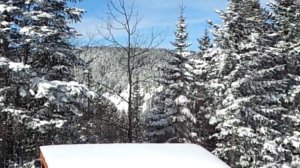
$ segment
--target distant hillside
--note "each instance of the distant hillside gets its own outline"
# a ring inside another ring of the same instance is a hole
[[[96,47],[82,48],[83,52],[79,56],[86,62],[90,62],[89,67],[91,71],[91,76],[93,80],[93,83],[91,83],[92,89],[96,89],[100,94],[113,103],[119,112],[127,112],[127,102],[123,100],[128,98],[128,92],[127,65],[126,55],[120,48],[100,46]],[[140,82],[140,93],[143,98],[142,112],[146,112],[151,106],[151,98],[153,94],[161,89],[155,80],[159,79],[162,74],[159,68],[167,66],[166,62],[171,58],[171,54],[169,50],[165,49],[150,49],[149,51],[138,57],[135,61],[136,64],[141,65],[145,64],[145,66],[140,67],[134,72],[136,77],[137,74]],[[84,70],[78,70],[76,75],[81,83],[86,83],[87,74],[82,71]],[[193,57],[193,52],[190,52],[190,56]],[[141,51],[143,49],[136,49]]]
[[[83,51],[80,55],[81,58],[87,62],[91,61],[90,65],[92,76],[94,81],[99,84],[98,87],[101,87],[101,85],[109,86],[116,90],[122,91],[122,90],[126,89],[127,83],[126,58],[126,54],[122,52],[121,48],[109,47],[102,46],[100,47],[95,47],[83,48]],[[168,60],[170,57],[170,53],[165,49],[150,49],[149,51],[136,58],[135,61],[138,65],[145,64],[145,66],[138,68],[134,73],[138,75],[142,85],[146,92],[152,87],[150,86],[155,86],[154,78],[162,75],[158,68],[166,65],[164,60]],[[80,80],[84,81],[84,76],[81,71],[81,75],[79,75]],[[141,50],[140,48],[136,50]]]

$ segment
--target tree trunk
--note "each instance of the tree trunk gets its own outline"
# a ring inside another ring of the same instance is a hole
[[[131,44],[131,37],[129,32],[128,35],[128,39],[127,56],[128,80],[129,85],[128,106],[128,142],[131,143],[133,142],[133,131],[132,116],[133,118],[132,111],[132,78],[131,61],[131,49],[132,51]]]

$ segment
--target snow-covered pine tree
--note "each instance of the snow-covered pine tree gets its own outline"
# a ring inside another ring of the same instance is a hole
[[[190,73],[191,67],[187,58],[189,54],[185,49],[190,45],[187,43],[188,35],[186,31],[187,26],[185,22],[184,13],[184,8],[182,5],[180,9],[181,11],[177,25],[177,30],[175,33],[176,39],[172,44],[176,47],[175,51],[171,53],[171,57],[166,66],[162,68],[162,79],[159,79],[159,83],[163,86],[161,91],[154,95],[153,106],[146,118],[147,134],[150,142],[195,142],[195,134],[191,131],[196,119],[195,118],[188,106],[189,100],[189,83],[194,80],[191,71]]]
[[[0,138],[1,140],[0,167],[7,167],[10,162],[14,162],[18,159],[14,156],[19,153],[20,147],[15,144],[25,142],[31,144],[30,138],[20,122],[26,119],[26,113],[29,111],[22,107],[24,100],[22,97],[23,88],[28,88],[30,81],[28,81],[29,74],[28,72],[29,66],[18,61],[17,46],[21,45],[18,39],[18,35],[17,30],[14,26],[14,24],[22,13],[20,8],[22,3],[19,1],[1,1],[0,4],[0,119],[1,131]],[[33,151],[28,150],[29,153]]]
[[[14,156],[18,154],[21,147],[16,145],[17,143],[21,144],[23,142],[27,143],[31,147],[33,141],[31,141],[32,137],[27,133],[31,132],[27,130],[22,123],[26,119],[27,115],[26,116],[27,110],[21,107],[23,101],[21,96],[21,88],[29,85],[27,80],[29,75],[28,70],[29,66],[25,66],[24,64],[20,63],[13,62],[6,58],[0,56],[0,111],[0,126],[1,124],[0,143],[1,148],[0,157],[0,166],[4,168],[8,166],[10,162],[14,163],[18,159]],[[32,154],[33,150],[29,148],[27,152]]]
[[[182,4],[180,7],[180,16],[178,17],[178,21],[176,25],[177,29],[174,33],[176,38],[174,42],[171,42],[172,44],[176,49],[176,53],[182,55],[183,55],[187,53],[186,49],[191,45],[187,42],[188,39],[187,26],[184,15],[184,8],[185,8]]]
[[[223,27],[214,26],[217,28],[214,34],[217,48],[215,51],[216,55],[215,60],[221,60],[218,73],[219,81],[213,85],[224,85],[216,88],[222,88],[221,93],[222,98],[217,107],[215,114],[211,119],[211,123],[216,125],[218,132],[214,135],[218,140],[217,147],[213,152],[226,161],[231,167],[257,167],[260,163],[262,155],[261,150],[265,143],[270,138],[267,136],[274,136],[273,132],[268,135],[260,134],[260,128],[268,128],[273,126],[269,125],[272,120],[260,109],[264,107],[261,95],[264,95],[265,90],[263,90],[261,85],[252,83],[253,80],[258,80],[258,84],[262,80],[259,75],[255,73],[259,67],[258,62],[263,49],[263,45],[260,39],[265,31],[266,23],[266,16],[265,12],[261,7],[259,1],[255,0],[230,0],[227,10],[220,12],[221,17],[224,23]],[[266,116],[264,121],[257,118],[261,116]],[[219,98],[220,90],[215,90]]]
[[[6,71],[1,71],[1,82],[5,77],[5,86],[1,86],[1,102],[3,102],[1,109],[1,114],[7,115],[10,123],[16,123],[11,126],[16,130],[16,126],[21,124],[24,131],[22,134],[13,132],[4,136],[14,136],[14,142],[7,147],[14,149],[18,146],[18,150],[7,150],[4,160],[21,161],[18,165],[22,165],[23,158],[27,161],[33,159],[35,153],[30,153],[27,151],[36,151],[29,144],[40,142],[48,143],[61,143],[60,138],[56,136],[57,129],[52,126],[61,126],[64,122],[69,120],[74,116],[80,114],[80,96],[89,94],[87,87],[74,81],[72,70],[74,66],[81,62],[75,56],[75,48],[70,45],[69,40],[77,34],[67,24],[73,21],[79,21],[84,11],[72,7],[68,7],[69,2],[57,0],[49,1],[18,0],[14,1],[0,1],[0,42],[2,66],[2,70],[6,68]],[[47,141],[39,136],[40,132],[46,134]],[[31,131],[35,131],[36,136],[32,134],[28,135]],[[55,130],[51,135],[49,129]],[[10,155],[17,156],[13,158],[8,158]],[[70,3],[78,1],[71,0]],[[66,133],[63,137],[68,137]],[[69,133],[72,131],[65,131]]]
[[[192,110],[195,115],[197,121],[194,127],[194,131],[197,136],[197,143],[212,152],[215,148],[216,143],[214,139],[210,137],[215,133],[215,126],[209,124],[209,118],[212,113],[211,107],[214,101],[213,102],[214,95],[210,93],[210,86],[209,81],[215,79],[209,76],[210,70],[212,63],[212,55],[208,55],[213,51],[211,40],[208,34],[208,30],[206,28],[204,35],[201,39],[198,39],[200,52],[195,54],[195,58],[190,60],[193,62],[193,73],[195,77],[195,81],[191,85],[191,93],[194,97],[192,103]]]
[[[269,84],[272,84],[277,94],[266,100],[276,100],[282,105],[268,110],[268,113],[272,112],[276,114],[273,118],[277,123],[274,127],[278,132],[278,136],[272,141],[268,143],[267,148],[263,148],[262,152],[266,156],[262,162],[266,165],[265,167],[300,167],[300,139],[299,141],[300,135],[299,128],[300,123],[299,100],[299,88],[300,82],[299,78],[300,72],[299,66],[300,56],[300,41],[299,43],[300,35],[300,2],[296,0],[285,1],[281,0],[276,0],[269,5],[272,10],[272,15],[271,22],[274,29],[268,34],[273,43],[273,45],[268,48],[263,56],[262,64],[266,65],[262,71]],[[272,76],[272,80],[268,79]]]
[[[23,9],[24,17],[23,19],[24,25],[20,25],[20,32],[24,50],[29,49],[29,60],[24,55],[24,61],[28,60],[28,62],[35,73],[32,80],[32,85],[35,99],[31,103],[31,108],[35,113],[39,119],[48,121],[50,120],[55,121],[56,118],[61,121],[72,116],[80,114],[82,112],[78,106],[78,101],[82,93],[86,92],[86,87],[75,82],[72,70],[76,66],[80,64],[80,60],[76,56],[76,48],[69,43],[70,39],[76,37],[76,31],[71,28],[68,23],[80,21],[80,19],[83,13],[83,10],[67,6],[70,4],[78,2],[77,0],[68,2],[56,0],[52,1],[26,1],[26,8]]]
[[[201,56],[209,49],[213,47],[211,41],[210,37],[209,36],[208,29],[205,29],[204,35],[199,39],[198,38],[199,48],[199,55]]]
[[[217,55],[220,53],[218,49],[212,48],[204,52],[200,59],[196,61],[195,67],[196,83],[195,81],[196,87],[196,93],[194,93],[197,97],[195,105],[195,110],[197,122],[195,131],[198,135],[199,143],[209,151],[213,151],[216,147],[216,137],[212,137],[216,132],[216,123],[210,123],[210,120],[214,114],[215,111],[220,104],[222,100],[222,92],[224,88],[223,84],[219,82],[218,69],[220,61]]]
[[[184,11],[183,4],[180,8],[181,12],[179,18],[178,17],[177,29],[175,33],[176,38],[174,42],[172,42],[173,46],[176,48],[172,55],[171,59],[168,62],[168,66],[163,69],[164,73],[163,78],[161,83],[164,87],[165,91],[165,112],[171,117],[173,129],[174,134],[170,136],[168,141],[173,142],[193,142],[195,138],[193,137],[195,136],[192,131],[193,124],[195,121],[195,117],[191,110],[189,109],[188,104],[190,102],[189,97],[189,88],[190,84],[194,79],[192,74],[190,71],[190,66],[188,57],[190,54],[186,49],[190,44],[187,43],[188,35],[187,30],[187,26],[185,22]]]
[[[298,70],[299,50],[298,46],[299,37],[297,37],[299,31],[295,25],[299,24],[297,1],[276,1],[270,6],[273,10],[273,17],[271,21],[266,23],[272,23],[274,30],[269,27],[262,26],[260,19],[265,17],[252,18],[258,16],[248,11],[251,17],[242,17],[248,19],[247,23],[255,23],[254,26],[248,25],[240,21],[249,28],[254,28],[251,33],[244,36],[239,35],[239,37],[246,37],[235,41],[237,45],[235,64],[232,64],[233,70],[225,73],[227,71],[221,71],[221,80],[225,85],[226,90],[224,93],[225,98],[212,121],[222,120],[227,122],[217,122],[220,133],[216,134],[219,139],[223,140],[223,143],[219,143],[216,152],[220,155],[229,160],[231,166],[252,167],[295,167],[299,166],[299,160],[298,156],[299,152],[299,125],[298,98]],[[225,29],[216,32],[218,44],[232,44],[229,40],[226,43],[222,42],[223,38],[234,34],[233,32],[223,35]],[[219,48],[219,58],[223,53],[226,59],[221,60],[230,60],[224,51],[224,47]],[[247,45],[241,45],[244,39]],[[240,30],[235,27],[230,30]],[[240,1],[236,6],[243,4]],[[246,42],[250,36],[250,41]],[[235,162],[235,158],[240,159]],[[235,142],[231,143],[232,138]],[[239,31],[244,33],[248,31]],[[231,137],[225,140],[225,137]],[[231,52],[235,50],[227,50]]]
[[[168,140],[170,136],[174,134],[174,130],[172,126],[172,122],[171,118],[167,112],[166,114],[165,105],[165,94],[163,90],[159,90],[153,95],[151,103],[151,108],[149,112],[147,112],[145,120],[146,126],[146,135],[149,142],[154,143],[164,143]]]

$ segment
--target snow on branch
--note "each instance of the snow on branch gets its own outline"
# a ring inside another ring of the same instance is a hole
[[[5,68],[6,70],[6,68],[15,72],[17,72],[25,70],[30,68],[30,66],[29,65],[25,65],[22,63],[13,62],[7,59],[8,58],[0,57],[0,67]]]
[[[52,100],[56,99],[54,92],[58,92],[65,93],[65,97],[61,97],[61,101],[68,102],[69,97],[74,97],[82,95],[87,97],[90,98],[95,98],[96,94],[88,89],[86,85],[80,84],[78,82],[72,81],[67,82],[63,81],[55,81],[57,80],[52,81],[48,81],[41,78],[36,78],[32,79],[33,88],[34,87],[38,88],[36,89],[35,98],[41,98],[46,97],[50,100]]]
[[[33,129],[37,129],[42,132],[46,131],[45,130],[45,127],[52,125],[58,128],[62,127],[66,120],[60,119],[50,119],[49,121],[47,120],[40,120],[42,119],[32,117],[29,111],[22,109],[17,109],[13,107],[7,107],[0,111],[0,112],[4,113],[8,113],[13,117],[15,118],[17,122],[22,123],[23,123],[28,127]]]

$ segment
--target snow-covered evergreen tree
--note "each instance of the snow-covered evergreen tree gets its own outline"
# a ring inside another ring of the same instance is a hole
[[[209,36],[208,31],[206,28],[204,34],[199,40],[198,38],[199,48],[200,52],[199,53],[200,56],[204,54],[207,50],[213,47],[211,43],[211,40]]]
[[[1,51],[2,56],[13,61],[17,62],[16,66],[23,64],[30,66],[30,78],[25,80],[28,86],[18,86],[19,94],[20,97],[26,97],[25,102],[19,101],[21,107],[30,111],[37,115],[36,119],[41,119],[41,113],[45,114],[48,109],[52,116],[56,111],[59,116],[66,112],[77,113],[76,111],[71,112],[72,101],[76,99],[77,94],[84,93],[88,88],[75,82],[70,82],[75,79],[72,74],[72,68],[80,63],[75,53],[75,48],[70,45],[68,41],[76,35],[76,31],[72,30],[67,24],[71,21],[79,21],[83,11],[75,8],[68,7],[66,2],[60,1],[53,1],[49,2],[43,1],[1,1],[1,18],[2,22],[5,27],[1,27],[1,32],[3,36],[1,38]],[[58,103],[70,103],[66,109]],[[58,111],[51,109],[53,104]],[[24,82],[19,82],[20,85],[24,85]]]
[[[256,72],[263,65],[258,65],[259,58],[263,50],[261,37],[265,31],[266,23],[266,15],[260,5],[259,1],[255,0],[242,0],[244,1],[231,0],[226,11],[219,12],[225,25],[217,28],[214,34],[216,39],[217,51],[216,59],[221,61],[218,72],[219,80],[218,84],[222,85],[221,95],[222,99],[217,106],[215,116],[211,118],[211,123],[215,124],[218,131],[214,136],[218,139],[217,147],[214,152],[219,156],[228,162],[231,167],[255,167],[260,166],[262,148],[270,138],[270,136],[274,136],[274,131],[267,135],[260,132],[260,131],[267,128],[273,131],[272,125],[269,125],[273,118],[269,118],[263,109],[264,105],[261,97],[268,96],[260,84],[254,84],[256,80],[260,83],[262,79]],[[216,91],[219,97],[220,91]],[[267,116],[264,118],[261,116]]]
[[[300,31],[299,27],[300,23],[300,2],[296,0],[287,1],[277,0],[272,2],[270,6],[273,12],[271,20],[274,28],[270,34],[268,34],[270,39],[272,40],[274,44],[268,48],[263,56],[262,63],[266,66],[262,71],[268,82],[273,84],[274,89],[277,93],[277,101],[281,104],[277,108],[273,108],[267,111],[275,113],[274,119],[278,124],[273,124],[276,130],[278,135],[270,146],[272,145],[272,149],[264,148],[263,151],[268,157],[264,158],[264,163],[269,167],[299,167],[300,163],[299,152],[300,152],[299,127],[300,120],[299,105],[299,77],[300,73],[298,64],[300,59],[299,48]]]
[[[163,90],[159,91],[153,95],[152,102],[152,107],[148,113],[146,115],[146,120],[145,118],[146,126],[146,134],[149,142],[160,143],[166,143],[170,136],[174,134],[174,130],[172,127],[172,121],[170,115],[171,114],[166,113],[165,106],[165,94]]]
[[[187,41],[188,39],[187,26],[184,15],[184,7],[182,4],[180,7],[180,16],[178,17],[178,21],[176,25],[177,29],[174,33],[176,38],[174,42],[171,42],[174,47],[176,47],[176,51],[180,54],[184,54],[182,53],[186,52],[186,48],[190,46],[190,45]]]
[[[10,162],[15,163],[16,159],[15,155],[18,155],[21,148],[22,142],[27,142],[28,146],[32,147],[33,138],[29,135],[28,135],[30,131],[27,130],[21,122],[26,121],[27,117],[27,110],[21,107],[20,107],[23,101],[22,96],[21,98],[22,89],[19,89],[29,85],[28,79],[29,73],[28,74],[29,66],[24,64],[20,63],[13,62],[6,58],[2,57],[0,59],[0,111],[0,123],[1,127],[0,142],[1,149],[0,156],[1,163],[0,164],[1,167],[7,167]],[[33,154],[34,150],[28,148],[27,153]],[[18,146],[15,144],[20,144]]]
[[[191,55],[186,67],[190,67],[187,69],[192,72],[193,78],[189,85],[189,98],[190,100],[189,107],[196,119],[196,123],[191,127],[193,131],[194,142],[199,144],[207,149],[211,152],[215,147],[215,141],[210,137],[215,131],[214,126],[209,124],[209,117],[212,111],[208,109],[208,106],[211,106],[213,101],[212,100],[214,96],[208,94],[208,90],[207,85],[208,81],[213,79],[207,74],[210,73],[210,69],[212,62],[212,57],[208,54],[211,53],[213,45],[212,46],[211,40],[208,33],[208,30],[206,29],[202,38],[198,39],[200,51],[196,53]]]
[[[193,73],[195,77],[195,81],[191,85],[191,91],[190,95],[193,95],[193,99],[191,108],[196,118],[196,123],[194,127],[194,131],[197,138],[197,143],[205,148],[210,151],[214,151],[216,142],[212,136],[215,132],[215,126],[209,123],[210,118],[213,113],[212,107],[216,104],[217,95],[214,95],[215,89],[211,89],[216,85],[213,84],[218,76],[212,75],[213,71],[216,67],[213,63],[214,52],[213,51],[212,45],[208,36],[207,31],[203,38],[199,40],[200,46],[199,48],[201,49],[199,53],[196,53],[194,59],[190,60],[193,62]]]
[[[187,42],[188,37],[188,33],[186,31],[187,26],[185,22],[184,13],[184,9],[181,5],[181,11],[180,15],[178,19],[177,27],[177,31],[175,33],[176,39],[172,43],[176,49],[172,54],[172,58],[168,62],[168,66],[164,67],[163,70],[162,80],[160,82],[163,86],[164,90],[160,96],[162,96],[164,100],[164,108],[158,108],[154,106],[153,114],[152,118],[155,118],[156,124],[160,124],[160,129],[156,129],[154,133],[150,134],[154,135],[158,134],[166,137],[162,138],[168,142],[190,142],[194,141],[194,134],[192,132],[192,126],[195,121],[195,118],[191,111],[188,107],[188,103],[190,102],[188,94],[189,94],[188,85],[193,79],[193,75],[188,71],[189,64],[188,63],[188,53],[186,49],[189,45]],[[158,111],[163,109],[165,111]]]
[[[28,144],[40,142],[44,141],[43,137],[49,139],[43,144],[58,143],[62,143],[61,139],[57,136],[63,136],[58,134],[59,129],[54,126],[62,126],[67,121],[80,114],[80,98],[83,96],[89,96],[90,93],[85,85],[78,84],[75,80],[72,74],[72,68],[82,62],[76,58],[75,48],[69,44],[69,40],[75,36],[77,32],[67,25],[73,21],[79,21],[83,12],[82,10],[68,6],[68,4],[76,1],[62,1],[58,0],[48,1],[19,0],[13,1],[6,0],[0,2],[0,57],[1,74],[0,78],[1,110],[1,115],[5,114],[6,121],[0,121],[6,123],[13,123],[4,129],[12,129],[21,128],[18,132],[7,130],[8,134],[3,135],[9,138],[14,136],[14,141],[6,147],[13,149],[17,147],[18,150],[7,150],[4,160],[15,162],[19,160],[19,166],[23,164],[23,159],[29,161],[34,156],[34,148]],[[65,131],[64,137],[72,136],[72,131]],[[65,143],[70,142],[71,137],[66,139]],[[10,154],[15,158],[8,158]],[[33,151],[31,154],[27,151]]]
[[[17,158],[14,156],[20,152],[18,152],[21,146],[16,146],[16,144],[30,140],[30,137],[24,131],[24,129],[20,123],[26,119],[28,110],[22,107],[24,103],[24,88],[28,88],[30,81],[28,81],[28,77],[30,76],[29,71],[30,66],[24,64],[18,60],[16,48],[19,45],[17,29],[13,27],[15,22],[17,21],[17,17],[21,15],[21,8],[20,10],[21,2],[19,1],[1,1],[0,4],[0,112],[1,134],[0,133],[1,144],[0,167],[7,167],[10,162],[14,162]],[[33,151],[28,150],[29,153]]]
[[[217,128],[220,132],[214,135],[220,140],[215,151],[216,154],[228,161],[229,164],[234,167],[295,167],[299,166],[299,140],[299,115],[297,103],[298,91],[298,71],[299,49],[298,45],[299,37],[296,37],[300,30],[294,25],[299,25],[299,7],[296,1],[276,1],[270,5],[273,11],[271,21],[266,21],[267,18],[257,1],[241,1],[237,2],[231,1],[230,5],[227,12],[221,14],[224,21],[224,28],[215,32],[220,51],[219,57],[222,61],[221,68],[219,73],[221,81],[225,88],[223,92],[224,99],[216,111],[216,116],[212,118],[211,122],[218,124]],[[272,24],[272,30],[268,23]]]

